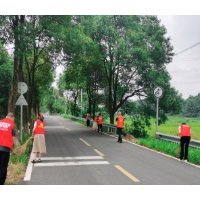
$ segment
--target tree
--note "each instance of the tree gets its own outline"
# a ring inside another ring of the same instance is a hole
[[[12,64],[13,64],[11,59],[6,51],[2,50],[3,49],[5,48],[3,46],[0,42],[0,88],[1,86],[0,93],[0,118],[2,118],[6,116],[7,114],[8,100],[9,96],[10,84],[12,82],[13,70]]]
[[[170,43],[170,39],[165,37],[166,29],[162,26],[160,26],[159,21],[156,16],[102,16],[98,22],[98,26],[95,40],[99,42],[100,48],[104,56],[102,61],[103,63],[104,69],[103,73],[107,81],[107,87],[105,88],[106,106],[110,115],[110,123],[114,124],[114,113],[128,100],[132,97],[142,98],[153,97],[152,92],[154,87],[158,85],[165,87],[165,91],[172,92],[173,93],[165,93],[164,99],[168,94],[177,96],[179,94],[171,89],[169,83],[170,77],[166,69],[165,65],[171,61],[173,55],[172,51],[173,49]],[[173,108],[169,107],[168,113]],[[162,103],[160,106],[166,107]]]

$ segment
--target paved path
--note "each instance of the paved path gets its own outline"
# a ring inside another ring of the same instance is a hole
[[[104,134],[100,134],[93,130],[70,120],[57,116],[49,116],[45,115],[45,135],[47,150],[47,154],[43,155],[41,163],[32,164],[30,160],[27,169],[25,179],[18,184],[24,185],[177,185],[187,184],[186,185],[200,184],[200,168],[191,165],[187,163],[181,162],[174,158],[169,157],[131,143],[124,141],[122,144],[118,143],[116,138]]]

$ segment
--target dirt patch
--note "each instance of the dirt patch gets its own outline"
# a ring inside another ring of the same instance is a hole
[[[131,135],[126,133],[125,139],[128,141],[135,143],[135,137]]]
[[[25,174],[25,168],[26,164],[24,163],[20,163],[12,164],[14,163],[9,163],[8,168],[7,175],[5,183],[5,185],[17,184],[24,176]]]
[[[110,135],[116,136],[116,134],[112,132],[105,132]]]

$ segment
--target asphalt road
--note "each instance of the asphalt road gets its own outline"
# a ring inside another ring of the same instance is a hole
[[[117,143],[117,139],[108,135],[98,133],[98,132],[72,121],[58,116],[49,116],[45,115],[45,137],[47,150],[47,154],[42,156],[42,162],[34,164],[30,163],[28,164],[30,180],[22,181],[18,184],[23,185],[200,185],[200,168],[196,167],[184,162],[178,161],[178,159],[172,158],[147,149],[137,145],[123,141],[123,143]]]

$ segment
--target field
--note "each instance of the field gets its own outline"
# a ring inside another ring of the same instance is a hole
[[[171,135],[178,136],[179,136],[179,131],[178,127],[184,122],[191,127],[192,139],[199,140],[200,140],[200,118],[192,118],[174,117],[168,117],[169,120],[166,123],[159,126],[158,127],[158,132]],[[156,119],[151,119],[151,127],[146,129],[147,130],[149,135],[153,137],[155,136],[156,124]],[[131,120],[129,116],[125,116],[125,123],[130,124],[131,124]],[[108,119],[104,121],[106,122],[104,123],[109,123],[109,119]],[[115,123],[116,125],[116,122]]]

